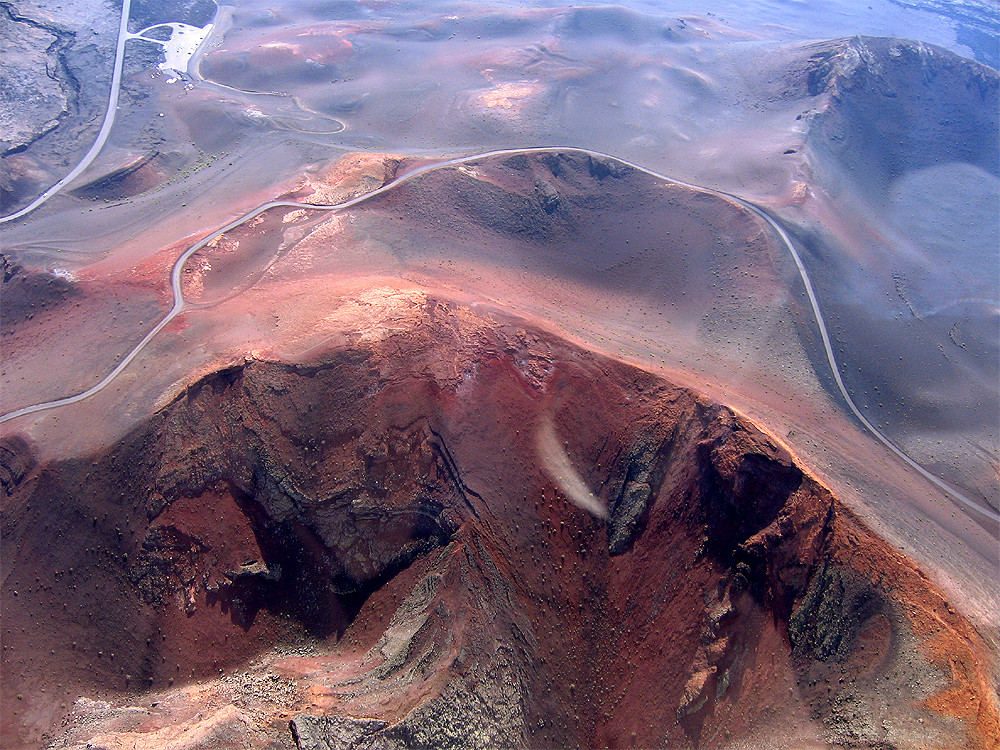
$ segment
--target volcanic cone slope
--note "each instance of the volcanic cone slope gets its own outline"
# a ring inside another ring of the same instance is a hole
[[[988,747],[998,733],[986,648],[976,631],[905,557],[880,539],[800,466],[782,445],[730,409],[643,371],[579,348],[522,321],[425,296],[396,335],[328,347],[303,362],[249,359],[201,377],[111,448],[83,458],[39,463],[28,440],[7,436],[3,446],[4,747],[39,743],[44,731],[53,747],[197,747],[199,742],[282,747],[719,747],[733,742],[856,747]],[[63,729],[50,729],[74,699]]]

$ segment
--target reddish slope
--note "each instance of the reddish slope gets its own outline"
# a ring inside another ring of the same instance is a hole
[[[288,717],[301,749],[349,735],[366,747],[721,747],[740,740],[762,746],[989,747],[999,731],[986,650],[977,634],[907,559],[877,538],[770,438],[730,410],[637,369],[594,355],[513,321],[490,318],[450,304],[430,302],[399,335],[326,352],[307,364],[253,361],[215,373],[197,383],[115,446],[100,455],[33,467],[29,445],[8,437],[4,449],[4,746],[37,745],[46,731],[63,743],[189,747],[220,732],[254,748],[289,742]],[[568,465],[593,492],[607,520],[578,507],[594,499],[566,496]],[[67,729],[57,729],[63,707],[80,695],[106,697],[113,704],[101,714],[78,702]],[[149,687],[161,691],[141,718],[126,706]],[[236,695],[234,686],[270,673],[279,685]],[[376,715],[378,723],[328,718]],[[288,652],[307,633],[308,649]]]

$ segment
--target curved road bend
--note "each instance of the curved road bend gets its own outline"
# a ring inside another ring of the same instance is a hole
[[[131,0],[123,0],[117,44],[108,105],[101,128],[96,139],[81,161],[64,177],[49,188],[31,203],[17,212],[0,218],[0,224],[19,219],[34,210],[52,197],[89,167],[102,149],[114,124],[117,111],[126,42],[128,38],[127,27],[129,21]]]
[[[733,194],[699,186],[670,177],[628,161],[587,149],[574,147],[533,147],[502,149],[440,161],[417,168],[368,193],[339,204],[317,205],[291,201],[270,201],[241,216],[197,242],[178,257],[171,270],[171,285],[174,302],[169,312],[99,383],[76,395],[28,406],[0,416],[0,423],[29,414],[79,402],[103,390],[132,362],[159,332],[185,309],[182,286],[183,266],[192,255],[214,239],[273,208],[283,207],[330,211],[344,210],[370,200],[426,173],[488,158],[558,151],[611,159],[656,179],[725,198],[758,216],[768,224],[785,246],[794,260],[822,339],[826,357],[839,391],[853,414],[875,438],[923,477],[968,508],[994,521],[1000,521],[1000,515],[976,503],[914,461],[878,429],[859,409],[844,384],[827,329],[811,280],[792,239],[780,224],[757,205]]]
[[[899,448],[874,425],[861,411],[850,395],[843,381],[826,326],[809,276],[791,238],[780,224],[762,209],[748,201],[727,193],[722,193],[765,220],[782,240],[792,255],[805,288],[806,293],[821,335],[827,360],[840,392],[851,411],[870,433],[898,457],[925,478],[949,495],[971,509],[994,521],[1000,521],[1000,515],[976,503],[953,487],[925,469]]]

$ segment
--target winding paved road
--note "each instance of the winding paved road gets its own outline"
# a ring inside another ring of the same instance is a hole
[[[103,123],[96,139],[81,161],[64,177],[49,188],[31,203],[17,212],[0,218],[0,224],[19,219],[39,207],[52,197],[89,167],[102,149],[114,124],[117,112],[126,41],[129,37],[127,30],[130,13],[131,0],[123,0],[113,73],[109,95],[109,100]]]
[[[966,507],[993,521],[1000,521],[1000,515],[972,500],[913,460],[878,429],[859,409],[844,384],[827,329],[811,280],[792,239],[781,225],[759,206],[734,194],[694,185],[659,173],[628,161],[587,149],[572,147],[533,147],[494,150],[472,155],[453,158],[423,166],[409,172],[373,191],[339,204],[317,205],[291,201],[272,201],[261,205],[212,233],[187,249],[174,263],[171,273],[171,285],[174,302],[170,311],[99,383],[76,395],[28,406],[0,416],[0,423],[29,414],[79,402],[103,390],[137,357],[153,338],[185,308],[182,286],[182,274],[185,263],[192,255],[214,239],[271,209],[280,207],[299,208],[329,212],[347,209],[370,200],[420,176],[430,172],[489,158],[548,152],[574,153],[596,158],[611,159],[660,180],[727,199],[756,215],[768,224],[790,253],[795,263],[821,336],[827,360],[841,395],[853,414],[875,438],[923,477]]]
[[[827,360],[840,392],[851,411],[871,434],[908,465],[943,491],[969,508],[994,521],[1000,521],[1000,515],[976,503],[953,487],[925,469],[898,447],[875,426],[862,412],[851,397],[843,381],[834,353],[828,331],[809,276],[791,238],[780,224],[762,209],[746,200],[730,194],[723,193],[744,207],[758,215],[768,223],[783,242],[793,257],[802,281],[821,335]]]

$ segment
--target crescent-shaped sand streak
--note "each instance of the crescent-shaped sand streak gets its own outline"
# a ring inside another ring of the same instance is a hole
[[[181,285],[183,266],[194,253],[216,238],[273,208],[283,207],[330,211],[344,210],[360,204],[427,173],[488,158],[550,152],[574,153],[592,157],[611,159],[660,180],[727,199],[764,220],[786,247],[795,263],[821,336],[827,360],[840,393],[852,413],[875,438],[923,477],[963,505],[993,521],[1000,521],[1000,514],[982,506],[924,468],[899,448],[870,421],[864,415],[851,397],[843,381],[826,326],[811,280],[793,241],[783,227],[763,209],[747,200],[733,194],[699,186],[664,175],[622,159],[588,149],[573,147],[532,147],[494,150],[477,154],[449,159],[422,166],[368,193],[339,204],[317,205],[292,201],[273,201],[263,204],[212,233],[190,247],[175,261],[171,273],[171,282],[174,304],[162,320],[97,384],[78,394],[25,407],[0,416],[0,423],[33,413],[79,402],[103,390],[132,362],[159,332],[184,310],[185,304]]]

